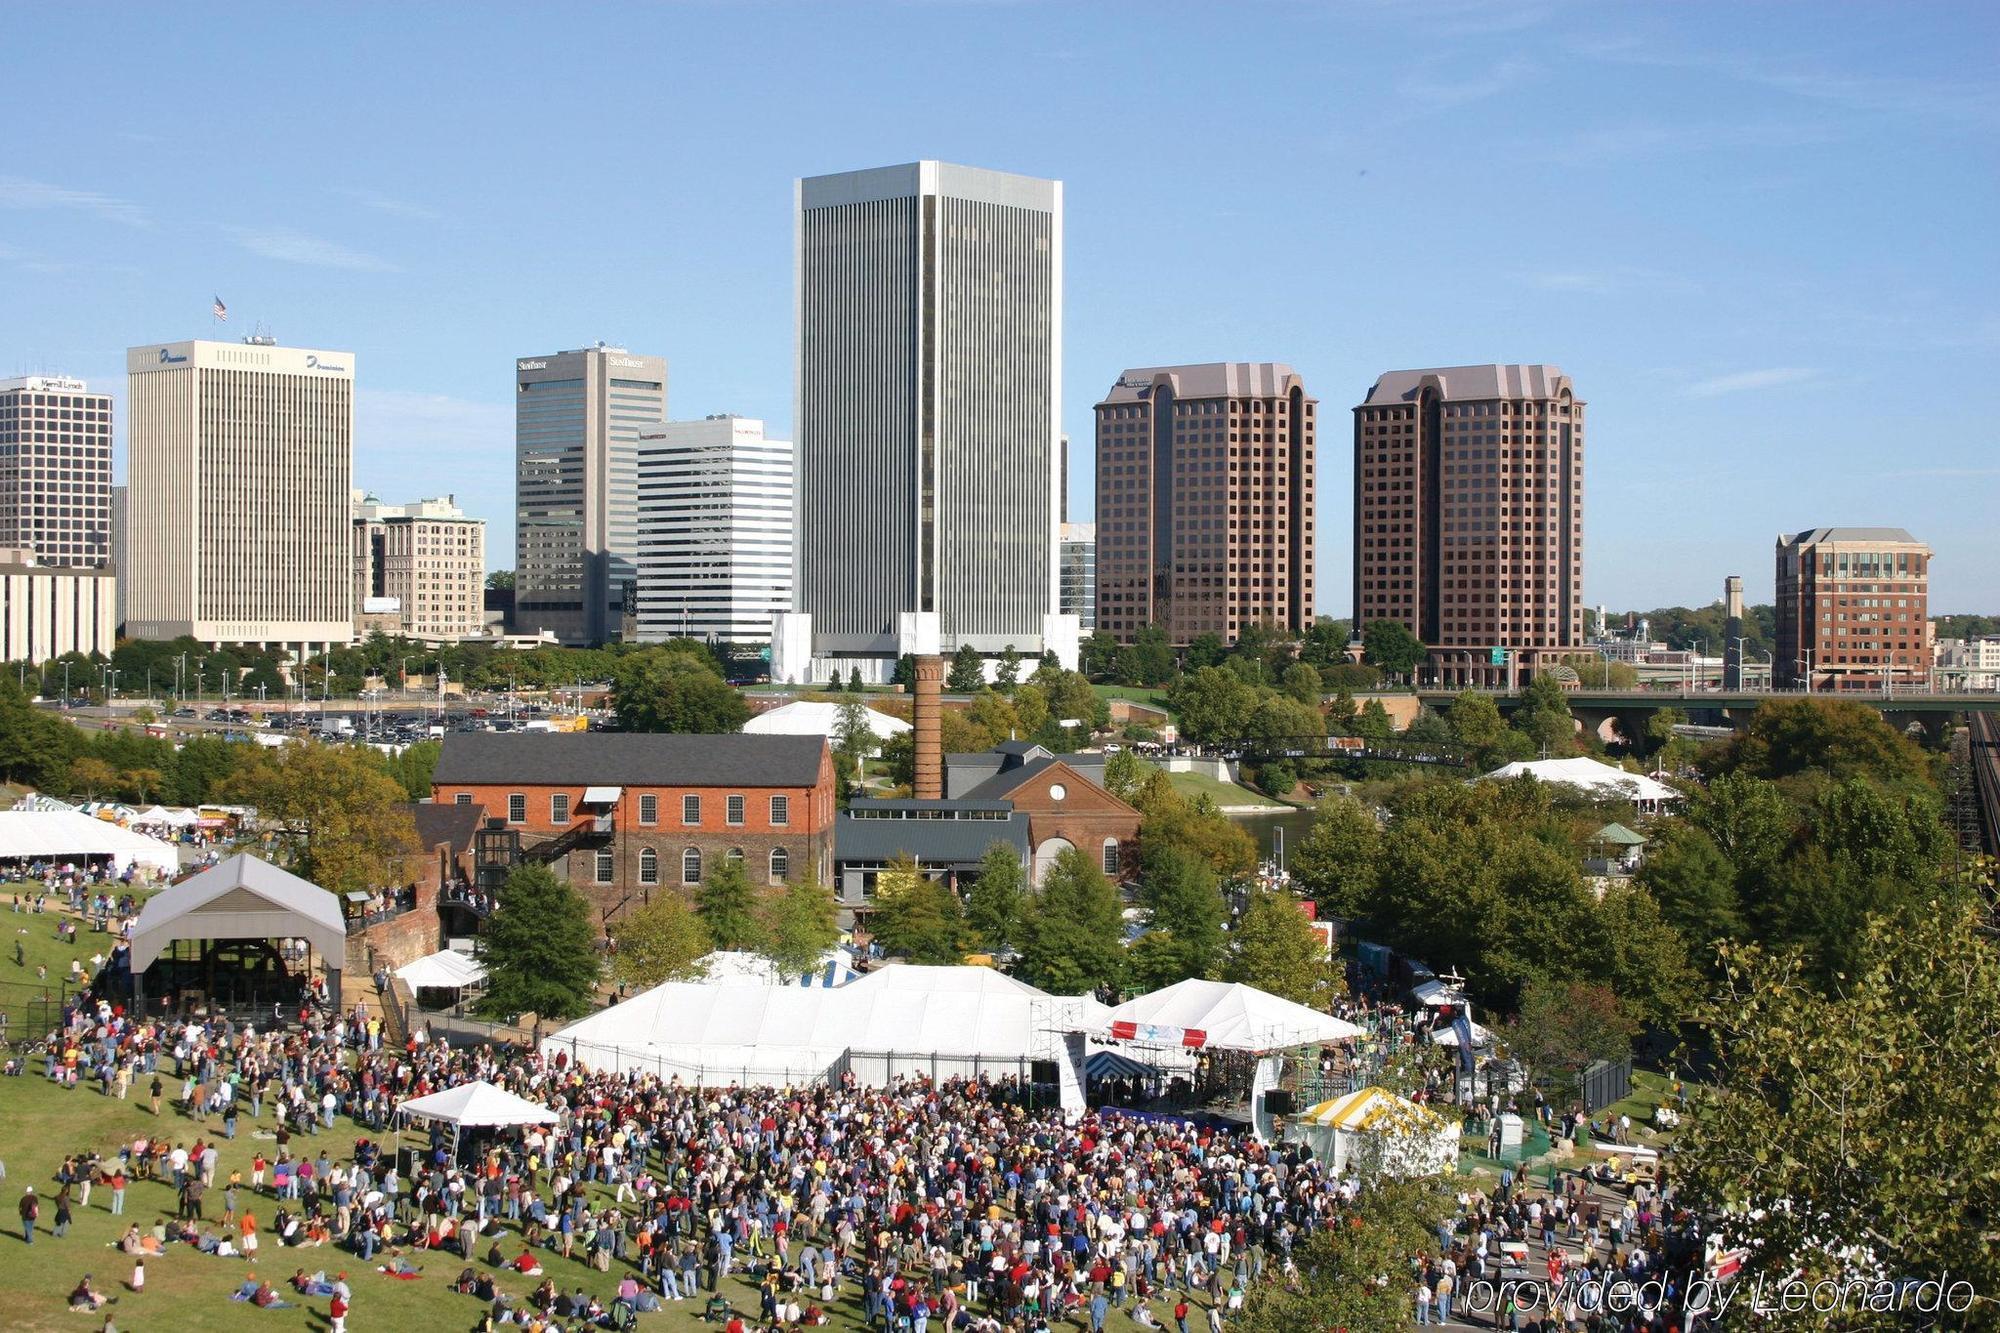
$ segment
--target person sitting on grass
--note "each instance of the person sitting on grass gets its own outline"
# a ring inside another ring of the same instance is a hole
[[[86,1310],[95,1311],[110,1302],[110,1298],[92,1288],[92,1275],[86,1273],[69,1295],[69,1307],[73,1310]]]
[[[524,1248],[521,1253],[513,1262],[512,1266],[516,1272],[526,1276],[539,1276],[543,1274],[544,1270],[535,1257],[531,1250]]]

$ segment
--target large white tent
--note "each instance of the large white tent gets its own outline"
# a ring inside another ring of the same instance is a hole
[[[253,856],[239,853],[168,888],[147,902],[130,938],[130,966],[136,980],[174,941],[273,939],[305,939],[318,953],[330,973],[334,1008],[339,1006],[340,973],[346,959],[346,922],[333,893]]]
[[[1035,1061],[1056,1061],[1065,1096],[1081,1106],[1084,1010],[1079,1000],[1050,995],[988,968],[894,965],[832,990],[782,986],[718,986],[695,982],[668,982],[564,1028],[541,1042],[542,1053],[610,1071],[643,1070],[707,1086],[808,1084],[837,1074],[843,1067],[865,1086],[885,1086],[899,1076],[1031,1078]]]
[[[1145,1044],[1267,1053],[1309,1044],[1344,1040],[1361,1035],[1361,1029],[1346,1021],[1243,984],[1191,978],[1110,1009],[1105,1036]]]
[[[810,988],[836,988],[850,983],[858,977],[851,952],[844,949],[830,950],[810,971],[795,977],[781,977],[771,961],[758,953],[736,950],[714,951],[698,960],[704,971],[699,981],[711,985],[792,985]]]
[[[121,872],[136,865],[166,876],[178,868],[178,853],[173,845],[74,810],[16,810],[0,812],[0,859],[63,861],[109,856]]]
[[[1459,1128],[1435,1112],[1378,1087],[1366,1087],[1312,1107],[1287,1127],[1286,1138],[1309,1145],[1317,1157],[1337,1174],[1355,1171],[1371,1175],[1416,1176],[1437,1174],[1453,1170],[1459,1157]]]
[[[838,739],[840,704],[814,700],[798,700],[754,716],[744,723],[742,732],[756,734],[815,735]],[[864,717],[878,742],[913,729],[909,722],[864,706]]]
[[[1508,780],[1525,775],[1546,783],[1575,786],[1595,798],[1629,800],[1642,811],[1655,811],[1664,804],[1681,799],[1681,792],[1648,776],[1628,772],[1594,759],[1580,757],[1513,762],[1484,775],[1480,780]]]

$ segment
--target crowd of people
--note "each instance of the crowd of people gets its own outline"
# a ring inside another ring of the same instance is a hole
[[[56,1207],[85,1208],[96,1185],[117,1214],[134,1179],[171,1183],[176,1215],[130,1226],[118,1245],[138,1263],[181,1246],[229,1259],[291,1249],[336,1250],[290,1284],[299,1298],[347,1291],[344,1263],[394,1279],[444,1281],[476,1303],[480,1322],[537,1331],[632,1327],[642,1313],[680,1302],[735,1328],[784,1329],[824,1324],[838,1303],[858,1303],[870,1328],[1028,1333],[1070,1320],[1095,1332],[1117,1323],[1215,1333],[1261,1281],[1285,1281],[1306,1238],[1351,1216],[1360,1180],[1336,1175],[1297,1144],[1266,1145],[1245,1133],[1102,1109],[1070,1121],[1013,1082],[901,1080],[883,1089],[842,1081],[795,1089],[696,1088],[652,1075],[595,1071],[524,1048],[385,1042],[372,1016],[307,1007],[260,1026],[219,1019],[145,1023],[85,991],[66,1010],[46,1056],[49,1079],[122,1099],[137,1087],[160,1122],[123,1143],[65,1162]],[[1453,1287],[1508,1272],[1530,1243],[1556,1254],[1558,1229],[1592,1272],[1663,1273],[1700,1237],[1648,1188],[1612,1214],[1572,1175],[1534,1190],[1508,1173],[1492,1195],[1469,1191],[1433,1249],[1409,1256],[1413,1317],[1454,1319]],[[453,1138],[437,1129],[401,1157],[385,1143],[402,1102],[476,1079],[494,1083],[555,1112],[555,1125]],[[1573,1327],[1664,1332],[1678,1327],[1667,1310],[1631,1317],[1583,1310]],[[1385,1043],[1408,1039],[1404,1016],[1381,1009],[1360,1013]],[[245,1116],[260,1133],[253,1147],[224,1150]],[[266,1306],[283,1295],[247,1281],[245,1298]],[[193,1136],[177,1132],[165,1101],[198,1124]],[[32,1233],[42,1202],[23,1195],[23,1226]]]

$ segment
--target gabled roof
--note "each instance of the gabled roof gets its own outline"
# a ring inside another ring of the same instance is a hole
[[[438,1121],[463,1126],[485,1127],[556,1123],[560,1118],[556,1113],[483,1080],[458,1085],[433,1094],[404,1101],[397,1108],[398,1115]]]
[[[409,805],[420,846],[427,851],[442,844],[447,845],[456,853],[469,850],[486,813],[481,806],[452,802],[442,803],[426,801]]]
[[[306,939],[325,958],[340,960],[346,956],[346,924],[337,899],[327,890],[249,854],[237,854],[164,890],[147,902],[131,938],[131,968],[135,973],[145,970],[173,940]]]
[[[824,737],[799,735],[598,733],[473,733],[446,736],[432,779],[438,785],[591,785],[737,787],[811,787],[817,783],[826,746]]]
[[[1617,822],[1612,822],[1604,826],[1592,835],[1590,842],[1626,846],[1643,846],[1649,841],[1643,836]]]

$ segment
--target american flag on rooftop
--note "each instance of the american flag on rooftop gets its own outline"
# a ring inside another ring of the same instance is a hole
[[[228,317],[226,306],[219,296],[213,299],[212,311],[215,318],[220,321],[226,322]]]

